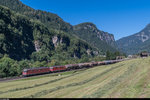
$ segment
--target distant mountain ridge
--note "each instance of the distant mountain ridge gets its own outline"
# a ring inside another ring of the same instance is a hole
[[[79,37],[84,40],[85,40],[93,46],[103,50],[104,51],[111,50],[109,51],[114,51],[117,50],[112,47],[116,47],[115,42],[114,36],[113,35],[106,32],[102,31],[98,29],[97,29],[96,25],[92,24],[94,23],[86,22],[88,23],[83,23],[73,26],[73,30],[75,31],[74,33]]]
[[[117,46],[119,49],[127,54],[136,54],[141,52],[144,51],[150,52],[150,24],[148,24],[144,29],[137,33],[127,37],[122,38],[116,41]]]
[[[25,5],[19,0],[0,0],[0,5],[6,6],[7,7],[18,13],[22,14],[26,16],[35,20],[38,20],[42,22],[48,29],[52,29],[59,30],[63,31],[69,34],[70,35],[75,35],[85,41],[89,44],[93,46],[98,48],[98,49],[104,53],[108,50],[111,51],[116,51],[116,49],[114,37],[113,35],[106,32],[105,32],[98,30],[94,24],[92,25],[94,29],[92,32],[91,29],[90,27],[87,27],[86,31],[88,32],[88,35],[87,32],[85,36],[85,33],[81,30],[76,30],[76,27],[78,27],[83,24],[81,24],[73,26],[71,24],[67,23],[61,19],[58,15],[44,11],[39,10],[35,10],[32,8]],[[88,37],[91,39],[87,40],[86,38],[82,38],[84,37],[88,36],[86,35],[92,36],[94,37]],[[89,32],[91,32],[90,34]]]

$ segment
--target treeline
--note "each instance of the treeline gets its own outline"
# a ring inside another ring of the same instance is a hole
[[[106,53],[106,59],[109,60],[115,60],[118,56],[122,56],[127,57],[125,53],[121,53],[118,51],[114,52],[108,51]]]
[[[73,59],[67,60],[61,61],[63,60],[59,61],[58,59],[53,59],[51,62],[41,61],[27,60],[27,59],[19,61],[11,59],[8,55],[4,55],[1,59],[0,57],[0,78],[7,77],[19,76],[23,74],[22,73],[23,69],[28,68],[43,67],[49,67],[57,65],[61,65],[74,64],[88,62],[94,61],[98,61],[105,60],[105,58],[103,57],[96,57],[92,58],[94,57],[89,58],[85,57],[81,59]]]
[[[125,54],[121,54],[118,52],[113,52],[115,53],[108,51],[107,50],[106,57],[99,56],[91,57],[82,57],[80,60],[79,58],[75,59],[71,58],[72,59],[64,59],[64,60],[61,58],[57,59],[57,57],[52,59],[52,60],[48,62],[46,61],[35,61],[32,59],[30,60],[26,59],[19,61],[12,59],[7,55],[6,54],[2,57],[1,55],[0,60],[0,78],[7,77],[18,76],[22,74],[23,69],[27,68],[44,67],[49,67],[58,65],[62,65],[73,64],[82,63],[96,61],[111,60],[115,60],[117,56],[126,56]]]
[[[53,59],[53,60],[49,62],[45,61],[41,61],[27,60],[27,59],[19,61],[11,59],[8,55],[5,54],[4,56],[0,58],[0,78],[7,77],[18,76],[22,74],[23,69],[28,68],[43,67],[49,67],[57,65],[62,65],[73,64],[82,63],[96,61],[111,60],[115,60],[117,56],[126,56],[125,54],[121,54],[118,52],[113,52],[115,53],[108,51],[107,50],[106,57],[96,56],[98,57],[92,57],[86,58],[88,57],[84,57],[81,59],[71,59],[65,60]]]

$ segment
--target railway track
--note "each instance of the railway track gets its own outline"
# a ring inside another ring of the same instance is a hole
[[[7,78],[0,78],[0,82],[2,82],[12,80],[16,80],[25,78],[26,77],[19,76],[19,77]]]
[[[29,77],[25,77],[21,76],[8,78],[0,78],[0,82],[6,82],[15,80],[26,79],[34,77],[38,77],[47,75],[51,75],[60,74],[66,72],[75,71],[73,72],[85,70],[90,68],[84,68],[82,69],[78,69],[65,71],[61,72],[57,72],[44,74],[31,76]]]

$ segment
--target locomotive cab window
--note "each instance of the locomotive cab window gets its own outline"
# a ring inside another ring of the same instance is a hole
[[[29,70],[25,69],[24,68],[23,72],[27,72]]]

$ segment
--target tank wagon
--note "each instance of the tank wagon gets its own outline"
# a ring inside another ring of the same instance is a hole
[[[126,59],[121,59],[119,60],[109,60],[96,62],[92,61],[94,62],[81,63],[77,64],[70,64],[62,66],[58,66],[46,67],[34,68],[24,69],[22,73],[22,77],[23,75],[24,77],[36,75],[50,73],[54,73],[58,72],[67,71],[78,69],[87,68],[91,68],[95,66],[106,65],[112,64],[123,61],[124,60]]]

